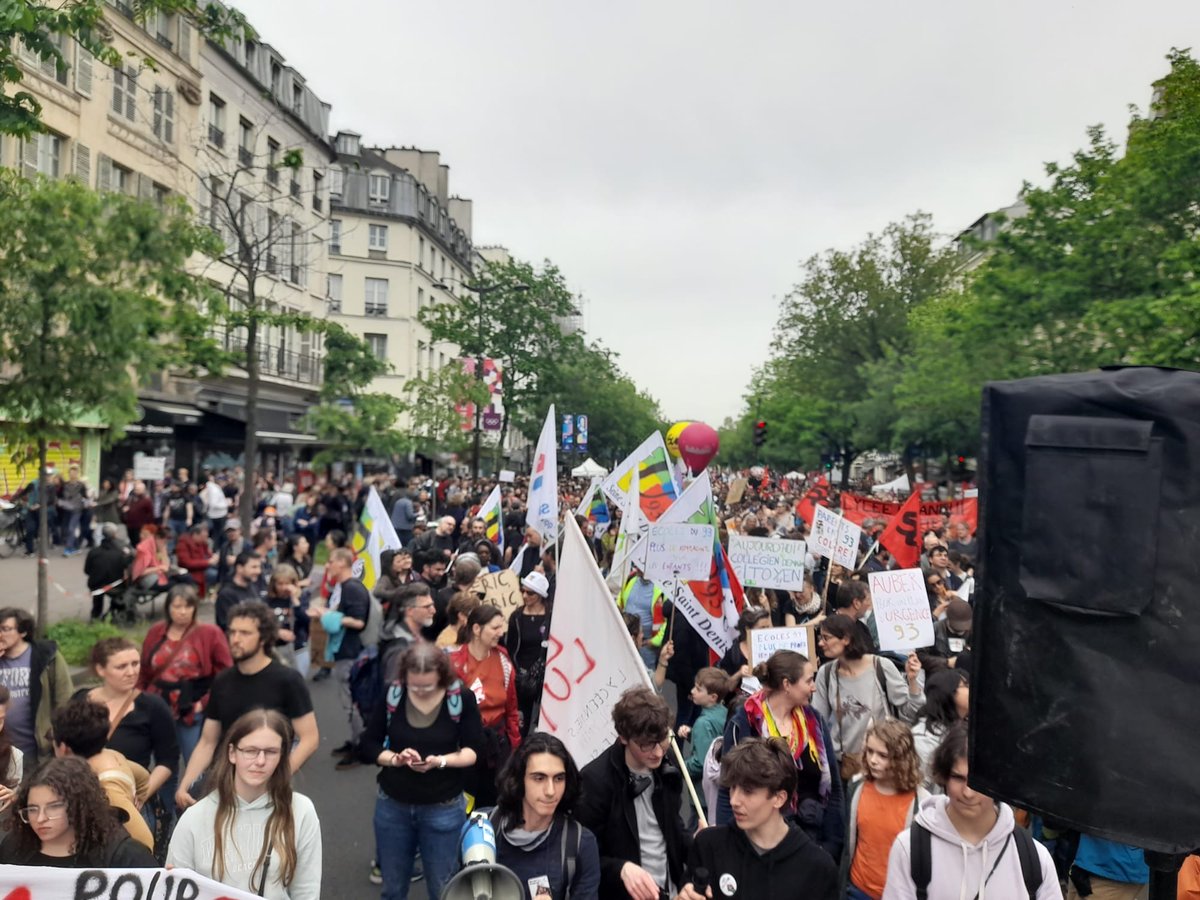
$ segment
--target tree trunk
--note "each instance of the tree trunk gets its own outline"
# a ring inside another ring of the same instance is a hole
[[[48,526],[48,505],[47,500],[49,483],[46,475],[47,457],[47,440],[39,436],[37,445],[38,449],[38,495],[39,501],[37,547],[37,611],[35,629],[37,638],[44,637],[48,623],[49,612],[48,595],[48,560],[50,549]]]
[[[244,477],[239,500],[238,513],[244,534],[249,537],[255,507],[258,439],[257,434],[259,379],[260,364],[257,345],[258,323],[252,313],[247,328],[246,363],[247,381],[245,415],[245,436],[243,458]],[[255,305],[252,299],[248,306],[252,311]]]
[[[849,446],[842,449],[842,468],[841,481],[840,485],[842,490],[847,490],[849,486],[851,467],[853,462],[857,455]]]

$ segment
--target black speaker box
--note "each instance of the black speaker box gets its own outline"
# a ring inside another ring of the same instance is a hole
[[[984,387],[980,469],[980,563],[975,609],[970,725],[970,782],[978,791],[1096,835],[1169,854],[1200,848],[1200,373],[1138,367],[992,383]]]

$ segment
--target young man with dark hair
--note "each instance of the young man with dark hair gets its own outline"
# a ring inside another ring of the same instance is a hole
[[[1063,900],[1054,864],[1049,852],[1016,824],[1011,807],[972,790],[968,783],[968,734],[966,724],[961,722],[949,730],[932,757],[931,766],[934,781],[946,791],[945,795],[932,797],[922,803],[910,827],[900,832],[889,854],[886,882],[882,900],[956,900],[964,896],[992,896],[1015,900]]]
[[[688,881],[679,892],[679,900],[706,900],[711,897],[769,900],[796,897],[800,891],[807,900],[835,900],[838,896],[838,870],[831,856],[796,826],[788,823],[782,815],[796,789],[798,777],[794,759],[785,742],[776,738],[749,738],[728,751],[721,761],[721,786],[729,790],[734,822],[704,829],[696,836],[688,867]]]
[[[187,808],[196,802],[188,790],[209,765],[224,733],[241,715],[254,709],[274,709],[290,719],[297,742],[290,755],[291,770],[296,772],[312,754],[319,744],[319,731],[309,692],[302,676],[276,659],[271,652],[277,637],[277,619],[269,606],[256,600],[238,605],[229,610],[228,636],[233,666],[217,674],[213,681],[200,739],[189,761],[176,795],[176,801],[181,808]]]
[[[215,623],[223,630],[228,631],[230,612],[237,605],[255,601],[263,602],[264,593],[260,591],[260,577],[262,573],[262,560],[258,554],[250,550],[244,550],[236,557],[232,579],[220,585],[215,601]]]
[[[39,758],[45,759],[52,755],[53,749],[48,737],[53,710],[68,702],[73,692],[73,684],[67,664],[54,641],[34,639],[35,621],[26,610],[10,607],[0,609],[0,682],[11,691],[4,728],[12,742],[24,755],[24,771],[32,771]]]
[[[660,900],[662,890],[673,897],[684,876],[684,863],[692,842],[681,820],[682,773],[666,760],[671,714],[666,701],[645,686],[626,691],[611,712],[618,740],[582,770],[583,796],[578,808],[578,821],[594,833],[599,845],[601,861],[601,897],[629,896],[636,900]]]

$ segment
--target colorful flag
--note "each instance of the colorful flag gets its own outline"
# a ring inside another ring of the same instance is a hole
[[[353,572],[368,590],[372,590],[380,574],[380,554],[387,549],[399,550],[402,545],[376,489],[372,486],[352,540],[351,545],[357,556]]]
[[[683,492],[677,501],[658,521],[662,523],[710,524],[714,526],[713,560],[708,579],[663,585],[671,596],[676,610],[704,639],[718,660],[736,641],[738,619],[744,606],[744,593],[719,539],[719,525],[712,497],[710,476],[705,469]]]
[[[570,598],[570,602],[557,604],[551,622],[537,730],[560,737],[579,766],[586,765],[614,743],[616,736],[611,713],[614,705],[628,688],[652,686],[648,673],[603,580],[593,555],[572,516],[565,520],[560,564],[558,569],[556,595]]]
[[[479,509],[478,517],[484,519],[487,539],[498,546],[502,556],[504,548],[504,537],[502,523],[502,502],[500,485],[496,485]]]
[[[636,465],[640,475],[639,490],[641,510],[646,522],[656,521],[681,494],[661,433],[655,432],[635,450],[625,458],[601,484],[603,492],[623,512],[627,512],[628,498],[632,473]]]
[[[600,479],[594,476],[587,490],[583,493],[580,504],[575,510],[575,514],[583,517],[596,524],[608,524],[610,520],[609,510],[602,491],[598,490]]]
[[[551,546],[555,541],[558,531],[558,501],[556,421],[554,405],[551,405],[538,440],[530,480],[527,520],[528,525],[536,529],[542,537],[544,548]]]
[[[900,569],[910,569],[919,566],[921,551],[919,537],[920,493],[915,490],[893,518],[879,538],[879,543],[891,553]]]
[[[644,551],[640,554],[641,564],[634,559],[639,544],[648,528],[648,523],[641,514],[638,480],[630,479],[629,489],[626,495],[629,501],[627,508],[622,517],[614,549],[614,554],[610,574],[615,573],[619,576],[616,580],[619,590],[629,578],[631,566],[636,565],[641,569],[644,564]]]

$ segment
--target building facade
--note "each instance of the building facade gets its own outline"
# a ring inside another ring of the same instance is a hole
[[[334,137],[337,159],[328,174],[331,205],[328,294],[330,315],[350,332],[365,340],[390,366],[390,371],[376,380],[371,390],[401,396],[407,380],[424,376],[458,360],[459,350],[452,344],[434,342],[418,318],[421,310],[444,299],[470,280],[472,270],[471,201],[448,195],[449,167],[440,162],[439,153],[408,148],[369,149],[363,146],[361,135],[343,130]]]

